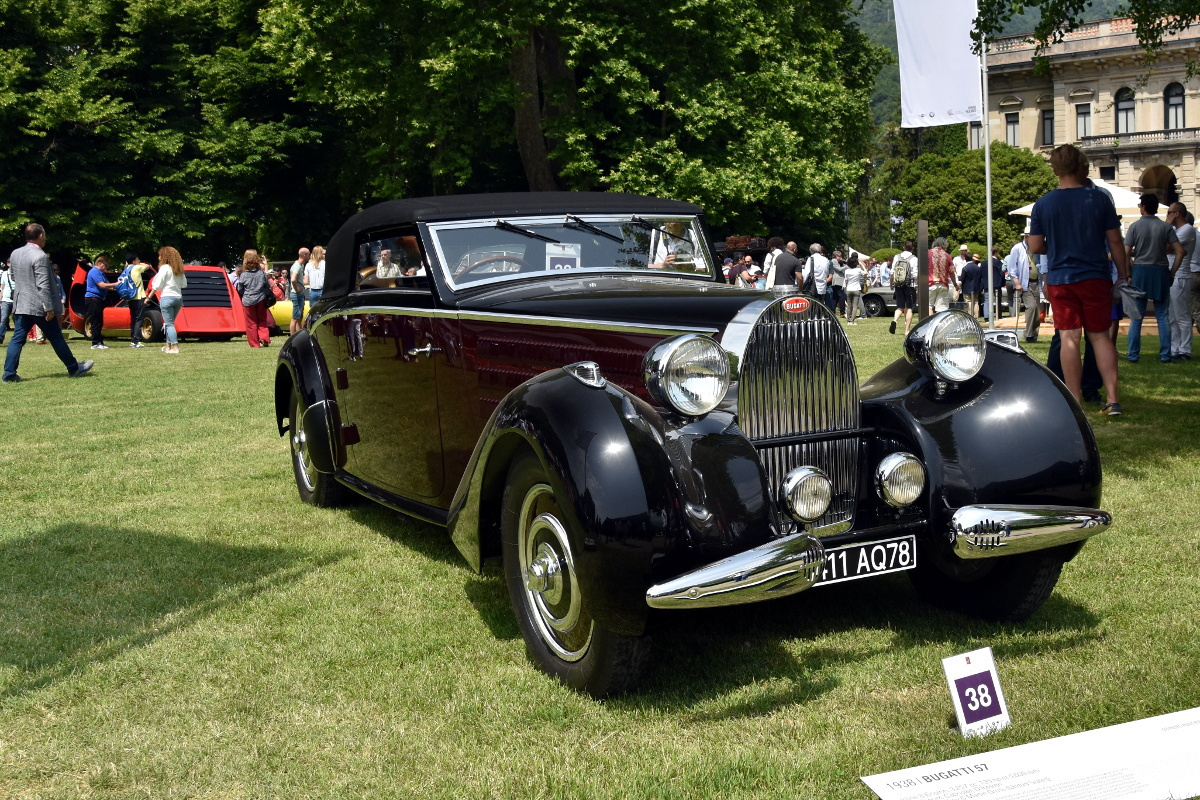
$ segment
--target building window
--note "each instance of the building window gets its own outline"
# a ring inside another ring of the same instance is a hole
[[[1115,100],[1116,114],[1116,134],[1132,133],[1135,129],[1134,116],[1134,92],[1128,88],[1122,88],[1116,94]]]
[[[1046,109],[1042,111],[1042,146],[1052,146],[1054,143],[1054,113],[1053,109]]]
[[[1092,135],[1090,103],[1085,103],[1075,105],[1076,113],[1076,139],[1080,141]]]
[[[1006,131],[1006,142],[1011,146],[1016,147],[1020,147],[1019,122],[1019,112],[1005,113]]]
[[[983,129],[982,122],[976,121],[969,122],[969,148],[973,150],[983,148]]]
[[[1164,128],[1168,130],[1176,130],[1185,128],[1184,99],[1184,90],[1182,85],[1178,83],[1171,83],[1166,88],[1164,93],[1165,107],[1165,121]]]
[[[1115,183],[1116,179],[1116,166],[1101,166],[1099,169],[1100,179],[1107,182]]]

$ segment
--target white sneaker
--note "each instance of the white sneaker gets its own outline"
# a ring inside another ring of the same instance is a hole
[[[143,348],[144,346],[142,343],[138,342],[134,342],[130,344],[131,349],[132,348]]]
[[[95,344],[91,346],[91,349],[110,349],[107,345],[103,344]]]

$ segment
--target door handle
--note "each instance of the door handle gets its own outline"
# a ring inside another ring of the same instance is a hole
[[[441,348],[436,348],[430,343],[422,348],[415,348],[407,350],[406,352],[409,357],[414,357],[423,353],[428,358],[432,356],[432,354],[442,352]]]

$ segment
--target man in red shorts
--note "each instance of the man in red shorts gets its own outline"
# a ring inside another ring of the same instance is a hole
[[[1081,402],[1081,338],[1085,330],[1103,380],[1108,399],[1101,414],[1120,415],[1122,410],[1119,400],[1116,348],[1107,333],[1111,320],[1113,286],[1108,261],[1108,249],[1117,267],[1119,280],[1129,280],[1129,273],[1119,220],[1110,196],[1086,183],[1087,157],[1074,145],[1062,145],[1051,151],[1050,164],[1059,181],[1058,188],[1046,194],[1035,203],[1026,240],[1031,253],[1048,253],[1044,287],[1053,312],[1055,327],[1061,337],[1063,380],[1077,401]]]

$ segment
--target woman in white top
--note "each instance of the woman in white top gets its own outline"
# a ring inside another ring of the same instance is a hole
[[[320,299],[323,292],[325,265],[325,248],[321,246],[314,246],[309,261],[305,268],[305,281],[309,291],[309,307],[315,306]]]
[[[845,290],[847,294],[847,303],[846,307],[847,325],[857,325],[856,316],[865,316],[865,308],[863,304],[862,296],[867,275],[867,271],[860,266],[857,253],[852,253],[844,274]]]
[[[174,322],[182,306],[182,290],[188,286],[181,256],[175,248],[166,245],[158,251],[159,268],[152,282],[152,291],[160,292],[159,303],[163,318],[167,343],[162,349],[163,353],[178,354],[178,337]]]

